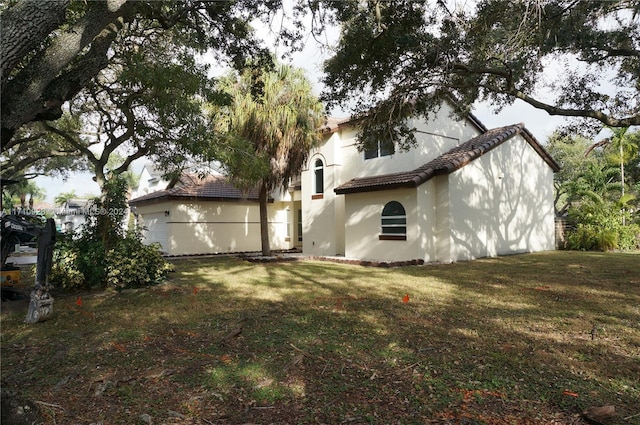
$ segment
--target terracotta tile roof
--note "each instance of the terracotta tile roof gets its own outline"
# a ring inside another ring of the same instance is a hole
[[[517,124],[488,130],[480,135],[461,144],[424,165],[412,171],[388,174],[384,175],[355,178],[334,189],[335,193],[342,194],[416,187],[422,184],[437,175],[448,174],[457,170],[508,140],[517,134],[521,134],[530,145],[535,149],[554,171],[558,171],[560,167],[525,128],[523,124]]]
[[[170,200],[188,200],[209,201],[232,200],[248,200],[257,201],[259,198],[257,189],[252,189],[245,193],[232,185],[227,177],[218,175],[200,178],[196,175],[190,174],[186,174],[181,177],[179,182],[172,188],[153,192],[136,198],[129,201],[129,205],[138,205]]]
[[[340,126],[347,124],[352,123],[352,118],[350,117],[336,118],[338,117],[327,117],[325,123],[320,129],[321,132],[326,133],[331,133],[338,130]]]

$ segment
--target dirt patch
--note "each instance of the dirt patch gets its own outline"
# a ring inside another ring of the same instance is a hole
[[[31,425],[44,423],[44,420],[36,404],[20,397],[16,394],[12,392],[3,390],[1,393],[1,398],[0,423],[10,425]]]

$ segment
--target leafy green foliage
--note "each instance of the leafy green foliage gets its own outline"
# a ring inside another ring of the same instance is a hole
[[[132,52],[148,49],[146,36],[152,32],[163,33],[173,37],[176,43],[196,53],[213,52],[220,63],[230,61],[235,64],[243,64],[246,58],[263,53],[249,22],[257,18],[266,19],[281,6],[280,0],[229,2],[178,2],[171,0],[159,0],[151,2],[123,1],[113,3],[102,0],[89,2],[65,1],[47,2],[47,7],[27,1],[10,2],[2,8],[3,31],[2,53],[10,53],[2,63],[2,128],[3,144],[13,136],[13,132],[27,122],[58,119],[62,115],[61,106],[72,98],[103,69],[115,59],[112,53],[122,47]],[[123,38],[120,33],[133,29],[142,29],[144,33]],[[30,25],[25,25],[24,16],[30,16]]]
[[[208,141],[205,123],[200,114],[203,101],[214,101],[206,67],[196,64],[196,58],[208,51],[222,67],[231,64],[240,67],[250,58],[269,56],[256,38],[249,21],[258,18],[267,19],[281,4],[280,0],[229,2],[124,1],[111,4],[103,0],[88,2],[48,2],[46,8],[31,2],[11,2],[2,9],[3,29],[16,29],[10,35],[2,37],[2,47],[14,55],[3,59],[2,86],[2,144],[0,162],[4,178],[27,172],[34,174],[61,174],[78,169],[94,169],[100,185],[106,161],[116,149],[125,157],[121,167],[114,171],[126,170],[131,161],[146,155],[155,159],[158,167],[179,168],[190,155],[205,150]],[[39,19],[34,25],[23,25],[23,15]],[[105,155],[93,155],[100,142],[104,145]]]
[[[87,162],[78,150],[68,144],[62,136],[50,132],[40,123],[31,123],[16,131],[12,140],[2,146],[0,158],[0,166],[3,178],[19,178],[23,176],[30,178],[40,175],[68,177],[73,172],[87,170]],[[80,122],[78,118],[65,114],[56,122],[60,128],[69,133],[80,133]]]
[[[531,1],[490,0],[479,2],[472,8],[449,2],[384,1],[375,0],[364,3],[354,1],[335,2],[337,20],[343,24],[340,40],[333,56],[326,62],[325,91],[322,98],[331,106],[351,106],[355,116],[366,120],[360,139],[364,143],[370,138],[383,139],[412,114],[432,114],[445,98],[456,98],[457,114],[464,115],[477,100],[486,100],[499,109],[519,99],[552,115],[585,118],[598,130],[604,125],[619,127],[640,124],[638,96],[640,15],[638,5],[621,0],[602,2],[574,2],[565,0]],[[411,142],[410,129],[403,129],[396,134],[400,143]],[[556,96],[537,97],[543,86]],[[613,72],[616,85],[607,92],[603,87],[611,87],[608,80]],[[544,78],[552,68],[554,80]]]
[[[594,151],[592,155],[584,156],[593,143],[590,139],[579,136],[567,136],[556,132],[549,139],[546,149],[561,167],[560,171],[554,174],[555,198],[555,205],[556,215],[561,216],[565,214],[573,202],[578,201],[583,193],[590,190],[594,190],[602,194],[595,186],[601,186],[600,181],[602,177],[606,177],[602,170],[603,159],[601,151]],[[594,182],[594,178],[598,183]]]
[[[579,136],[563,136],[557,133],[552,136],[547,147],[550,152],[561,164],[562,170],[555,175],[556,203],[556,213],[560,216],[566,215],[573,228],[567,235],[567,247],[571,249],[584,250],[631,250],[640,248],[640,217],[638,213],[638,188],[634,186],[638,174],[633,165],[638,158],[638,152],[634,144],[639,132],[627,133],[627,129],[613,129],[614,137],[595,143]],[[623,179],[625,169],[632,170],[627,173],[627,178]],[[615,155],[621,151],[624,155]]]
[[[632,222],[632,216],[629,209],[623,208],[622,202],[606,202],[595,198],[591,200],[586,200],[569,210],[569,221],[577,224],[575,230],[570,232],[567,238],[568,248],[579,250],[598,250],[607,251],[616,249],[623,250],[634,250],[640,248],[640,225]],[[627,201],[633,198],[627,197]]]
[[[45,193],[44,189],[40,187],[33,181],[25,179],[24,176],[13,176],[17,178],[17,182],[3,187],[2,194],[2,205],[5,210],[18,209],[28,209],[35,200],[44,198]]]
[[[121,289],[145,286],[159,283],[172,268],[171,264],[167,262],[162,258],[159,245],[144,245],[141,240],[140,232],[130,230],[118,243],[114,248],[108,251],[105,258],[106,268],[106,283],[109,288]]]
[[[212,110],[212,118],[224,149],[228,148],[232,154],[225,157],[222,152],[224,165],[235,180],[242,186],[252,186],[264,182],[268,191],[280,187],[286,188],[290,178],[299,173],[306,161],[309,152],[319,141],[318,129],[324,120],[323,106],[313,94],[311,85],[304,74],[303,70],[284,65],[276,65],[275,69],[248,67],[239,75],[232,73],[220,81],[220,90],[229,97],[230,103]],[[248,163],[255,166],[248,168]]]
[[[310,150],[320,141],[319,129],[324,119],[322,105],[313,93],[312,88],[303,71],[288,65],[250,66],[244,69],[240,75],[233,73],[220,81],[220,90],[230,99],[227,104],[211,108],[212,121],[219,136],[219,142],[217,159],[221,161],[236,185],[242,188],[259,187],[262,255],[270,255],[267,216],[267,204],[269,193],[276,189],[286,190],[291,179],[300,173],[308,157]]]
[[[123,225],[127,212],[125,195],[127,186],[125,179],[116,175],[106,183],[103,199],[96,200],[78,238],[64,238],[56,244],[53,267],[50,279],[53,284],[66,288],[90,288],[95,286],[121,289],[145,286],[159,282],[172,267],[162,258],[159,246],[143,244],[140,232],[136,229],[125,231]]]

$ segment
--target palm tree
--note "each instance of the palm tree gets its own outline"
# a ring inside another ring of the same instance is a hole
[[[630,127],[623,127],[621,128],[609,128],[613,133],[612,137],[608,139],[613,152],[608,156],[612,161],[620,164],[621,188],[621,196],[624,197],[625,193],[625,164],[636,156],[638,152],[638,146],[627,132]]]
[[[595,147],[603,147],[605,151],[609,150],[607,158],[611,163],[619,164],[620,170],[620,190],[621,194],[619,203],[624,206],[633,197],[625,196],[625,164],[637,156],[639,148],[636,138],[632,137],[631,133],[627,133],[629,127],[612,128],[608,127],[614,135],[595,144],[586,152],[585,156],[589,154]],[[625,218],[623,213],[622,218],[622,224],[625,225]]]
[[[70,200],[78,197],[75,191],[76,190],[73,190],[69,192],[62,192],[54,198],[55,205],[62,206]]]
[[[19,199],[20,207],[23,211],[26,209],[28,203],[29,208],[33,208],[33,203],[35,199],[42,199],[45,195],[45,191],[37,185],[34,181],[22,178],[19,178],[17,183],[7,187],[6,191],[11,198],[13,198]],[[29,199],[27,202],[27,195],[29,195]],[[12,199],[11,204],[15,205]]]
[[[276,65],[275,69],[246,68],[240,75],[230,75],[221,81],[221,88],[230,98],[230,104],[215,111],[213,116],[222,141],[219,145],[226,148],[226,152],[218,152],[218,157],[236,185],[243,188],[258,187],[259,192],[262,255],[271,256],[267,217],[267,204],[269,194],[278,187],[285,191],[291,178],[300,173],[310,151],[319,141],[319,128],[324,119],[323,106],[313,94],[311,85],[302,70],[286,65]]]

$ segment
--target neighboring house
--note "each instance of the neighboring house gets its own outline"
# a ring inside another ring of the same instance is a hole
[[[226,177],[217,175],[200,178],[194,174],[185,174],[175,186],[167,189],[157,191],[128,201],[139,225],[143,227],[144,243],[159,243],[166,254],[179,255],[255,251],[261,249],[259,205],[257,189],[246,193],[234,187]],[[271,248],[276,250],[291,248],[297,245],[294,238],[287,234],[288,230],[294,232],[289,224],[290,209],[292,204],[291,193],[281,194],[275,193],[268,206],[268,215]]]
[[[132,198],[136,198],[156,191],[165,189],[170,181],[163,179],[163,173],[150,164],[145,164],[141,172],[138,186],[132,194]]]
[[[554,249],[553,173],[560,168],[522,124],[488,130],[473,116],[458,121],[450,117],[451,108],[445,103],[436,117],[428,121],[415,118],[408,125],[415,127],[418,145],[410,150],[401,152],[390,142],[381,141],[376,149],[360,151],[356,142],[357,122],[331,119],[323,130],[323,143],[311,152],[305,169],[286,193],[274,192],[269,208],[270,235],[273,249],[301,247],[304,254],[315,256],[335,256],[374,261],[400,261],[449,262],[483,257]],[[244,195],[230,185],[224,177],[217,176],[202,180],[184,181],[172,189],[151,193],[131,201],[141,221],[148,227],[147,241],[159,241],[168,254],[182,254],[249,251],[260,251],[258,202],[255,192]]]
[[[56,210],[56,214],[55,221],[61,232],[68,233],[77,232],[86,221],[86,218],[92,205],[92,201],[84,199],[70,199]]]

